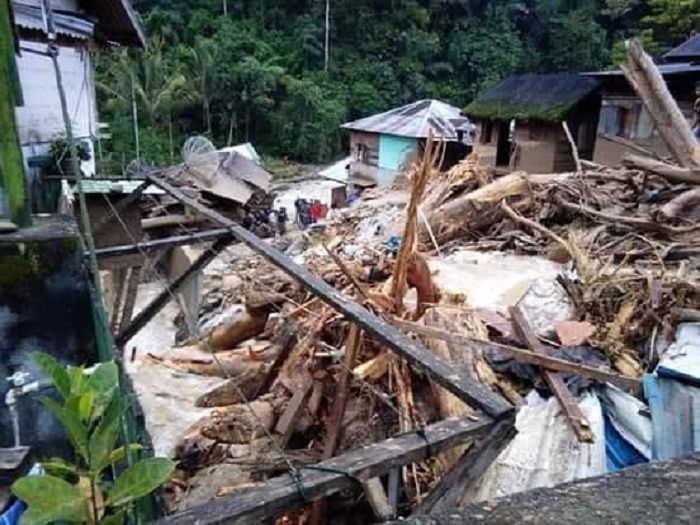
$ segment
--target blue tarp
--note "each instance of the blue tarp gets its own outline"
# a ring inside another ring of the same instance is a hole
[[[26,508],[23,502],[16,500],[7,510],[0,514],[0,525],[16,525],[19,523],[20,517]]]
[[[614,472],[621,469],[649,461],[635,447],[631,445],[615,427],[606,411],[604,413],[605,446],[606,452],[606,464],[608,472]]]

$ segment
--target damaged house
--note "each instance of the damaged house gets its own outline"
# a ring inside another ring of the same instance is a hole
[[[598,80],[602,85],[602,103],[600,113],[600,119],[593,160],[601,164],[612,165],[618,164],[626,154],[635,150],[635,145],[664,157],[670,153],[655,127],[651,116],[621,70],[617,70],[588,73],[588,77]],[[694,33],[690,38],[664,55],[661,62],[657,67],[680,110],[690,123],[694,122],[693,106],[700,77],[700,35]]]
[[[599,85],[596,80],[573,74],[561,73],[540,75],[530,74],[510,77],[483,92],[464,111],[476,124],[478,129],[474,149],[482,166],[503,169],[508,171],[521,170],[536,173],[558,172],[572,170],[574,166],[570,144],[562,123],[567,123],[582,159],[592,159],[600,103]]]
[[[53,20],[56,30],[56,42],[59,49],[58,58],[66,97],[71,113],[74,134],[91,160],[83,161],[81,167],[85,175],[95,175],[95,140],[99,133],[99,129],[92,55],[96,52],[116,45],[145,47],[145,35],[131,4],[125,0],[101,0],[97,2],[81,2],[77,0],[52,0]],[[40,0],[13,0],[11,4],[14,13],[15,29],[19,43],[19,54],[17,58],[17,68],[22,89],[23,104],[16,109],[18,131],[28,178],[33,179],[39,176],[37,165],[43,157],[51,153],[51,146],[61,139],[65,140],[65,130],[52,61],[46,52],[49,39],[45,29]]]
[[[442,168],[447,169],[461,160],[471,151],[473,127],[459,109],[439,100],[425,99],[381,113],[344,124],[342,127],[350,131],[350,182],[360,185],[390,184],[401,171],[417,159],[426,140],[431,133],[437,139],[448,143]]]

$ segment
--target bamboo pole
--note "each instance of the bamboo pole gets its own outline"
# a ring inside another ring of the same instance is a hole
[[[0,173],[2,177],[2,189],[6,196],[10,219],[19,226],[29,226],[31,222],[30,212],[25,183],[24,168],[15,115],[15,107],[21,98],[16,95],[20,93],[16,75],[14,36],[9,0],[0,0]]]

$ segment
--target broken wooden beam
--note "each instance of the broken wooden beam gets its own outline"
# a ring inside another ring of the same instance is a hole
[[[322,459],[331,459],[335,454],[341,439],[343,430],[343,421],[346,409],[352,378],[352,371],[355,364],[355,357],[362,342],[362,333],[355,324],[351,324],[346,339],[344,357],[344,366],[340,373],[337,391],[326,427],[326,433]],[[313,503],[309,519],[310,525],[321,525],[326,522],[325,517],[325,502],[322,498]]]
[[[122,347],[137,333],[173,298],[175,293],[186,283],[191,276],[201,270],[213,260],[224,249],[231,243],[231,237],[226,237],[218,240],[208,249],[186,270],[176,279],[171,283],[150,303],[140,311],[127,327],[123,329],[115,338],[115,342],[118,347]]]
[[[306,401],[311,390],[310,384],[299,389],[295,390],[283,413],[278,420],[274,430],[279,437],[278,445],[284,450],[295,429],[299,417],[303,411],[306,405]]]
[[[379,522],[387,521],[395,517],[395,509],[390,503],[386,493],[382,484],[380,478],[373,478],[362,483],[362,485],[367,501],[372,509],[374,515]]]
[[[278,250],[238,224],[186,195],[181,191],[159,178],[149,175],[149,180],[181,202],[217,223],[228,227],[232,235],[305,286],[310,291],[382,344],[404,358],[407,362],[423,371],[436,382],[464,401],[493,417],[503,416],[513,410],[512,406],[499,396],[480,384],[436,357],[422,345],[412,340],[407,336],[360,305],[300,266]]]
[[[217,240],[217,239],[231,235],[228,229],[223,228],[200,232],[192,233],[137,243],[129,245],[122,245],[96,249],[95,252],[96,257],[100,260],[129,255],[147,254],[176,247]],[[89,252],[85,252],[85,256],[89,257]]]
[[[476,444],[466,451],[458,461],[446,472],[442,476],[440,480],[421,503],[414,510],[412,515],[423,515],[441,512],[448,512],[452,509],[458,507],[464,496],[468,494],[470,488],[477,482],[514,436],[517,432],[514,426],[504,422],[498,424]]]
[[[589,366],[515,347],[489,341],[483,341],[460,335],[447,332],[440,329],[396,319],[392,323],[403,329],[417,334],[442,340],[455,344],[467,346],[477,345],[496,350],[519,362],[541,367],[554,371],[575,374],[604,382],[609,382],[621,387],[637,390],[641,388],[641,381],[635,378],[621,375]]]
[[[594,436],[590,426],[579,406],[577,401],[569,391],[560,373],[553,372],[543,369],[542,374],[549,388],[556,398],[580,442],[589,443],[594,442]],[[537,337],[519,307],[515,306],[510,308],[511,317],[514,325],[531,350],[540,354],[546,354],[547,350]]]
[[[302,506],[307,503],[355,486],[359,483],[385,474],[396,467],[419,461],[463,443],[472,438],[489,432],[496,423],[479,412],[476,417],[455,418],[427,426],[421,431],[412,431],[372,445],[366,446],[312,466],[298,468],[298,479],[286,474],[272,479],[260,486],[235,496],[225,497],[175,513],[156,522],[162,525],[188,525],[194,523],[199,525],[230,524],[244,524],[262,521]],[[511,423],[514,417],[512,412],[506,421]]]

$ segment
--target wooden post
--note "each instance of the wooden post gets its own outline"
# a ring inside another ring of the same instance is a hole
[[[579,406],[577,401],[571,394],[563,380],[562,374],[544,370],[542,374],[548,386],[559,402],[579,441],[583,443],[594,443],[594,436],[590,426]],[[511,317],[514,325],[531,350],[544,355],[547,351],[534,333],[519,307],[515,306],[510,308]]]
[[[0,0],[0,173],[2,177],[2,188],[6,196],[10,219],[19,226],[27,226],[31,224],[30,210],[26,191],[23,161],[15,117],[15,107],[21,98],[16,72],[14,33],[9,0]]]

